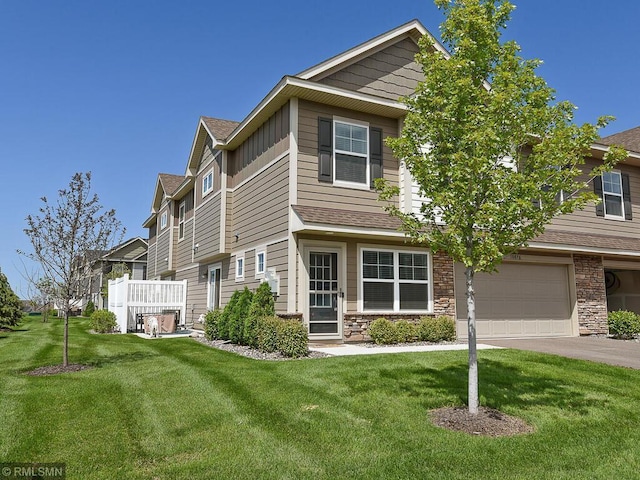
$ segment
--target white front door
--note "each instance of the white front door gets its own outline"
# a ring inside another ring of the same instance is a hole
[[[208,281],[207,309],[211,310],[220,309],[221,282],[221,266],[216,265],[209,268]]]

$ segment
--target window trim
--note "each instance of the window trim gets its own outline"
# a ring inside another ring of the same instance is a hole
[[[186,211],[186,201],[182,200],[179,205],[178,212],[179,221],[178,224],[178,241],[183,240],[185,231]]]
[[[235,280],[236,282],[243,281],[246,267],[244,254],[240,255],[237,255],[235,261]]]
[[[346,118],[342,117],[334,116],[332,120],[332,150],[333,174],[332,183],[334,186],[358,189],[366,190],[370,190],[371,161],[370,154],[370,127],[369,123]],[[366,138],[365,142],[367,154],[362,154],[350,151],[341,150],[336,147],[336,123],[363,128],[366,130]],[[338,161],[337,154],[363,158],[366,160],[365,173],[365,183],[340,180],[336,178]]]
[[[167,227],[168,219],[168,214],[166,210],[163,212],[162,213],[160,219],[160,229],[161,231],[165,229]]]
[[[612,171],[603,173],[601,176],[602,186],[602,198],[604,213],[604,218],[609,219],[623,221],[626,219],[625,212],[625,204],[623,186],[622,173],[618,170],[612,170]],[[619,215],[607,214],[606,195],[618,197],[620,200],[621,214]],[[618,178],[620,190],[620,194],[613,192],[607,192],[605,188],[606,183],[605,182],[604,175],[608,173],[609,174],[616,174]]]
[[[261,247],[256,249],[255,256],[255,278],[261,279],[265,277],[267,266],[267,259],[266,248]],[[259,269],[259,256],[261,255],[263,256],[262,265],[263,267],[261,272]]]
[[[211,168],[207,173],[203,175],[202,182],[202,196],[204,197],[213,191],[213,168]],[[210,178],[209,182],[206,180]]]
[[[357,307],[358,313],[366,313],[364,314],[379,313],[408,314],[430,314],[434,312],[433,284],[433,259],[430,251],[412,248],[398,247],[391,248],[379,245],[371,244],[358,244],[357,249],[358,253],[357,268]],[[393,253],[394,265],[394,276],[393,280],[387,279],[380,279],[380,282],[393,283],[394,287],[393,309],[389,310],[364,310],[364,284],[365,280],[363,276],[363,251],[389,252]],[[428,280],[424,281],[401,281],[399,277],[399,253],[419,254],[427,256]],[[400,310],[400,283],[415,283],[428,285],[428,298],[427,309],[417,310]]]

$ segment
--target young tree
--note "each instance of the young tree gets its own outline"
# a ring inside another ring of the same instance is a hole
[[[13,291],[6,276],[0,271],[0,328],[15,326],[18,324],[21,319],[23,314],[22,309],[22,303],[18,297]]]
[[[402,220],[403,229],[414,241],[428,245],[434,251],[446,251],[454,261],[465,265],[469,354],[468,408],[471,414],[478,413],[478,379],[476,342],[474,273],[495,271],[505,255],[513,253],[542,232],[554,216],[571,212],[599,199],[588,188],[587,183],[627,155],[621,148],[611,148],[600,167],[584,172],[584,157],[598,137],[597,130],[611,119],[603,116],[595,123],[578,126],[573,123],[574,106],[568,102],[555,102],[555,92],[534,72],[540,61],[522,59],[519,46],[514,41],[500,42],[500,36],[515,6],[505,0],[436,0],[437,5],[447,16],[441,27],[442,38],[451,54],[443,54],[429,35],[422,38],[416,60],[421,65],[425,79],[417,87],[415,94],[404,100],[408,110],[400,138],[387,140],[396,157],[404,160],[425,199],[418,214],[403,213],[394,205],[385,209]],[[400,190],[381,183],[381,199],[390,200]]]
[[[24,230],[32,245],[34,251],[25,255],[40,264],[45,277],[55,285],[56,296],[61,303],[64,315],[63,366],[68,366],[68,331],[69,313],[74,299],[79,298],[87,293],[84,289],[89,288],[89,282],[82,282],[77,278],[79,261],[86,258],[96,251],[105,251],[121,239],[124,232],[120,222],[116,219],[114,210],[103,211],[97,195],[91,192],[91,172],[74,174],[67,189],[59,190],[57,202],[49,202],[46,197],[42,197],[43,204],[38,215],[30,215],[26,218],[28,227]]]

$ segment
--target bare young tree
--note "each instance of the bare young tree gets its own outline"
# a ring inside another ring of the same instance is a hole
[[[33,248],[33,252],[23,254],[40,265],[49,292],[52,285],[64,314],[63,366],[68,366],[68,332],[69,316],[74,300],[83,297],[91,282],[83,282],[78,276],[79,271],[78,266],[95,252],[107,250],[120,241],[124,233],[121,222],[116,219],[115,210],[104,210],[96,194],[91,192],[91,172],[74,174],[67,188],[58,191],[57,201],[51,202],[45,197],[41,198],[43,205],[39,210],[39,214],[26,216],[27,226],[24,230],[30,241]]]

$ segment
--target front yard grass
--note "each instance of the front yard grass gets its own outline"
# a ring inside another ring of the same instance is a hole
[[[62,323],[56,319],[45,324],[32,316],[14,333],[0,333],[0,462],[66,462],[68,479],[160,478],[335,479],[345,478],[426,479],[636,479],[640,470],[640,371],[514,350],[480,350],[480,403],[527,420],[536,430],[531,435],[497,438],[478,437],[436,428],[428,419],[428,410],[447,405],[462,405],[466,396],[466,351],[374,355],[274,362],[258,361],[213,349],[189,339],[144,340],[132,335],[91,335],[88,319],[71,319],[70,362],[94,364],[95,369],[35,378],[22,373],[37,367],[61,362]]]

